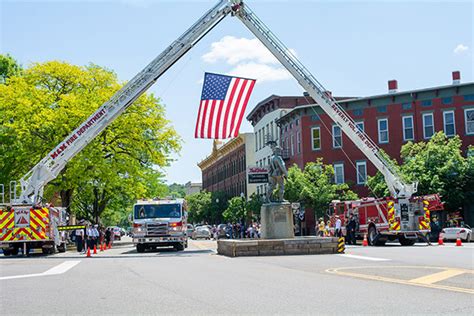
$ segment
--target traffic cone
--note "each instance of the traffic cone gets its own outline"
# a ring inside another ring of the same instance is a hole
[[[90,248],[89,246],[87,249],[87,252],[86,257],[91,257]]]
[[[95,244],[94,243],[93,254],[97,254],[97,249]]]
[[[112,249],[111,248],[112,243],[110,242],[109,241],[109,245],[108,249]]]
[[[439,234],[438,245],[444,245],[443,236],[442,234]]]
[[[364,237],[362,245],[365,247],[368,246],[367,236],[368,235],[364,234]]]
[[[462,242],[460,238],[459,233],[456,240],[456,246],[462,246]]]
[[[103,247],[103,243],[100,243],[100,251],[102,252],[104,250]]]

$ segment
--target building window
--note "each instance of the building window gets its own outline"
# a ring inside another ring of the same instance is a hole
[[[363,109],[354,109],[353,111],[353,115],[356,116],[362,116],[363,114]]]
[[[255,132],[255,151],[258,151],[258,134],[259,133]]]
[[[402,105],[402,109],[405,110],[410,110],[412,108],[412,104],[410,103],[403,103]]]
[[[357,184],[365,184],[366,182],[367,176],[367,172],[366,161],[358,161],[357,163],[356,161],[357,179]]]
[[[423,100],[425,101],[421,101],[421,105],[427,107],[431,106],[432,105],[432,101],[430,100]]]
[[[294,156],[294,135],[291,135],[290,138],[290,144],[291,156]]]
[[[299,119],[296,119],[295,121],[295,125],[298,126],[299,124]]]
[[[446,136],[454,136],[456,133],[455,122],[455,118],[454,111],[447,111],[443,112],[443,118],[444,132]]]
[[[466,133],[467,135],[471,135],[474,134],[474,109],[466,109],[464,113],[465,113],[465,123]]]
[[[378,106],[377,109],[378,112],[381,113],[386,113],[387,111],[387,106],[385,105],[381,105],[383,106]]]
[[[356,122],[356,126],[357,128],[360,132],[364,132],[365,128],[364,126],[364,122],[362,121],[360,122]]]
[[[426,113],[422,115],[423,125],[423,135],[425,139],[428,139],[432,137],[434,133],[434,122],[433,113]]]
[[[442,99],[442,104],[451,104],[452,102],[452,97],[446,97]]]
[[[263,158],[263,166],[266,166],[267,164],[267,159],[265,158]]]
[[[320,150],[321,148],[321,142],[320,127],[313,127],[311,130],[312,149],[313,150]]]
[[[403,140],[405,141],[414,139],[414,133],[413,120],[413,116],[404,116],[403,118],[402,116],[403,134]]]
[[[300,154],[301,152],[301,133],[299,132],[298,131],[296,135],[297,141],[297,153]]]
[[[471,95],[465,95],[464,97],[464,101],[474,101],[474,94],[469,94]]]
[[[334,180],[336,184],[343,184],[344,182],[344,165],[341,163],[336,163],[338,164],[334,164],[334,175],[335,179]]]
[[[388,119],[379,119],[378,122],[378,137],[379,143],[388,143],[389,141],[388,121]]]
[[[270,131],[271,135],[271,140],[275,141],[273,140],[275,140],[274,130],[273,121],[271,121],[270,123],[270,127],[271,133]]]
[[[261,130],[261,129],[258,131],[258,144],[259,142],[258,147],[259,151],[262,147],[261,136],[262,131]]]
[[[341,129],[338,125],[334,125],[332,126],[333,142],[333,148],[341,148],[342,146],[342,133]]]

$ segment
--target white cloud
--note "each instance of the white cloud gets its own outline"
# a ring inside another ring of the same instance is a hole
[[[460,45],[457,45],[453,52],[456,54],[461,54],[469,49],[469,47],[463,44],[458,44]]]
[[[257,83],[268,81],[275,81],[291,79],[292,77],[290,73],[286,69],[282,67],[276,67],[269,65],[250,62],[248,63],[239,64],[227,73],[229,75],[236,76],[253,79],[257,79]]]
[[[211,44],[210,50],[202,56],[203,61],[207,63],[214,63],[223,62],[234,67],[227,74],[257,79],[257,82],[285,80],[292,78],[289,72],[281,66],[279,62],[258,39],[237,38],[232,36],[225,36],[220,40]],[[296,52],[291,49],[289,51],[296,56]]]

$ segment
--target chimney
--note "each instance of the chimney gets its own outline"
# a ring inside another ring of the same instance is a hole
[[[388,83],[388,87],[389,93],[396,93],[398,89],[398,84],[397,80],[389,80]]]
[[[453,70],[452,75],[453,84],[460,84],[460,78],[461,80],[460,71],[454,71]]]

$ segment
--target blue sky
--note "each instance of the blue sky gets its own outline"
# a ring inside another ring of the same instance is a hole
[[[247,0],[248,4],[281,40],[290,48],[321,83],[336,96],[364,96],[386,93],[388,80],[397,79],[401,91],[447,84],[451,84],[451,70],[461,70],[462,82],[472,82],[474,70],[473,51],[474,6],[472,1],[284,1],[265,1]],[[130,79],[181,34],[217,1],[116,0],[26,1],[0,0],[0,53],[9,53],[25,66],[33,62],[60,60],[83,66],[91,62],[114,70],[122,81]],[[283,95],[300,95],[303,91],[258,43],[253,36],[236,18],[228,17],[209,33],[204,39],[157,81],[150,91],[161,98],[167,109],[167,116],[184,141],[182,150],[171,167],[166,169],[168,182],[201,181],[201,174],[196,164],[210,153],[212,140],[194,139],[193,133],[201,91],[201,82],[205,71],[236,74],[259,79],[247,108],[246,114],[261,100],[272,94]],[[244,122],[240,132],[252,131],[251,124]]]

